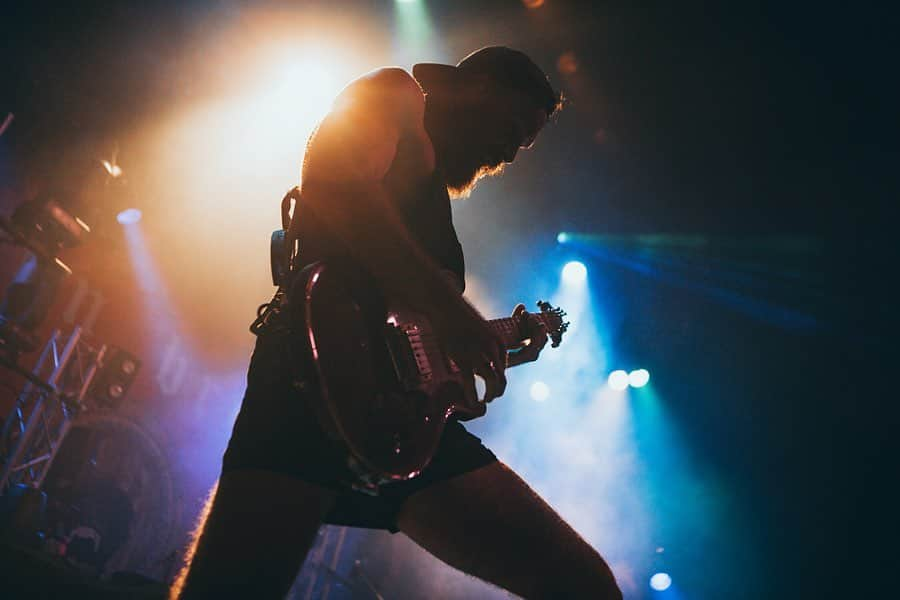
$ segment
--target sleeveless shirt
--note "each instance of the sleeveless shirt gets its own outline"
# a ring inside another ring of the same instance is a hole
[[[465,277],[465,266],[463,252],[453,223],[449,196],[444,178],[438,170],[418,183],[409,181],[408,170],[409,156],[415,156],[416,151],[408,140],[401,139],[398,144],[397,157],[385,177],[384,182],[389,191],[389,197],[412,238],[438,266],[451,272],[458,278],[460,286],[464,288]],[[303,209],[301,192],[301,205],[298,210],[299,264],[301,268],[314,262],[322,260],[348,261],[354,263],[343,243],[335,237],[311,211]],[[357,198],[361,203],[368,200],[364,198]]]

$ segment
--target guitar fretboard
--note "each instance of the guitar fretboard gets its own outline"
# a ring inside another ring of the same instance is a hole
[[[489,320],[488,323],[502,338],[507,349],[513,349],[518,347],[523,340],[522,333],[519,322],[516,318],[510,317]],[[556,327],[550,323],[548,319],[549,315],[545,313],[531,313],[544,323],[548,331],[553,331]]]

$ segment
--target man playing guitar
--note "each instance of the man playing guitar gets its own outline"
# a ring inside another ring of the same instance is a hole
[[[526,598],[622,598],[614,578],[601,556],[455,418],[448,420],[433,458],[418,476],[383,485],[374,496],[358,490],[346,460],[346,448],[323,431],[312,407],[319,397],[314,386],[300,385],[284,333],[266,333],[259,336],[248,376],[248,386],[223,463],[222,474],[187,565],[173,588],[173,598],[274,597],[285,596],[323,522],[400,531],[446,563]],[[488,47],[471,54],[457,65],[418,64],[411,75],[398,68],[379,69],[348,84],[309,140],[302,168],[301,200],[296,207],[293,232],[299,238],[301,267],[322,260],[356,265],[362,281],[427,315],[455,365],[484,379],[486,403],[505,393],[505,367],[537,359],[548,337],[544,325],[519,306],[514,313],[530,343],[514,353],[461,294],[464,280],[463,254],[451,221],[450,197],[467,196],[480,176],[499,173],[521,148],[529,148],[560,101],[542,71],[525,54],[503,47]]]

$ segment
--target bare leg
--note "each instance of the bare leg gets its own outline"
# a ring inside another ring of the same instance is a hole
[[[199,598],[283,598],[288,591],[313,542],[324,515],[333,503],[334,493],[323,488],[272,472],[247,470],[225,473],[220,480],[209,510],[198,528],[199,536],[188,558],[189,562],[173,587],[171,597],[184,599]]]
[[[495,463],[434,485],[411,496],[404,505],[398,519],[400,529],[425,549],[451,566],[495,584],[526,598],[574,598],[621,599],[621,595],[612,573],[601,556],[567,524],[520,478],[502,463]]]

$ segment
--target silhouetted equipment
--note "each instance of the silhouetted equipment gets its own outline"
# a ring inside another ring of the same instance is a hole
[[[10,354],[35,350],[39,345],[34,333],[45,318],[61,282],[71,271],[67,265],[60,260],[57,253],[63,248],[71,248],[81,243],[91,230],[82,220],[67,211],[53,194],[44,194],[21,204],[10,218],[0,217],[0,226],[13,241],[31,252],[8,287],[0,306],[0,346]]]
[[[48,259],[54,259],[62,247],[70,248],[79,245],[90,231],[89,226],[76,216],[69,213],[58,200],[56,195],[47,193],[21,204],[3,227],[11,234],[22,239],[25,245],[38,255]]]
[[[96,407],[102,409],[114,409],[120,406],[139,371],[142,362],[127,351],[117,347],[108,347],[101,361],[98,372],[94,379],[86,398],[87,401],[96,403]]]
[[[36,333],[45,320],[63,279],[72,272],[57,256],[60,250],[81,244],[91,229],[82,221],[68,212],[57,195],[45,194],[20,205],[10,218],[0,218],[0,226],[14,243],[30,251],[0,302],[0,367],[25,378],[0,434],[0,536],[3,542],[65,560],[68,565],[95,576],[126,568],[131,571],[151,570],[161,563],[158,548],[170,549],[170,529],[173,523],[174,497],[167,462],[155,441],[136,423],[112,413],[120,408],[139,372],[142,361],[126,350],[93,340],[79,323],[54,329],[44,343],[33,369],[20,366],[21,355],[41,347]]]
[[[97,543],[89,545],[83,540],[79,554],[70,558],[85,568],[104,575],[124,570],[162,577],[166,566],[161,563],[170,547],[177,509],[171,472],[163,450],[151,435],[135,421],[108,412],[83,415],[74,421],[57,460],[48,474],[44,486],[49,499],[45,519],[46,536],[58,536],[66,545],[65,556],[69,559],[72,539],[84,538]]]

